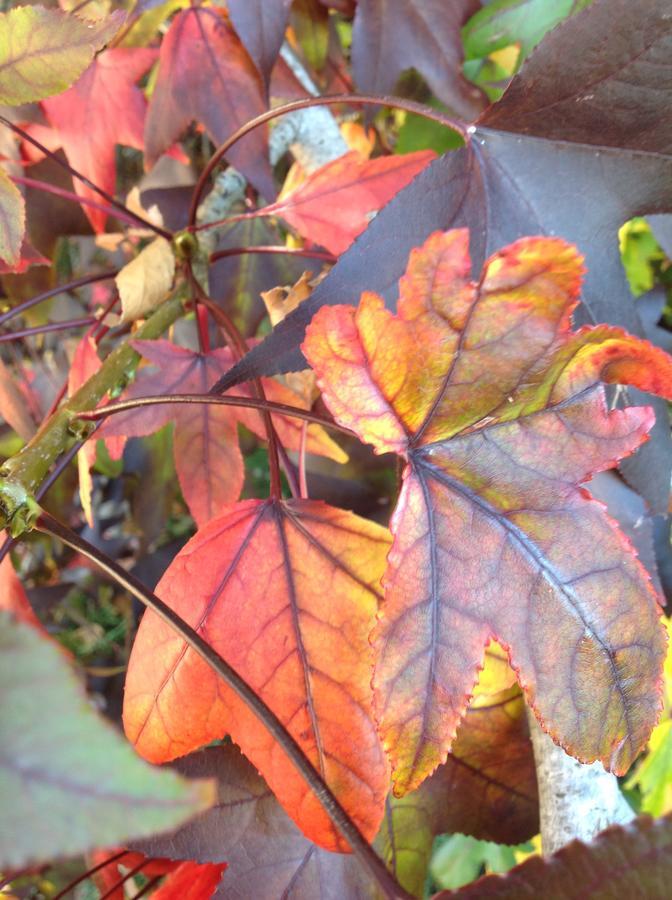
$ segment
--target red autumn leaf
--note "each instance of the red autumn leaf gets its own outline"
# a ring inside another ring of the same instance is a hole
[[[185,499],[197,523],[201,526],[220,513],[224,506],[238,500],[244,479],[243,462],[238,443],[237,426],[239,422],[262,438],[266,436],[263,420],[256,410],[201,404],[170,405],[164,404],[119,414],[108,420],[99,433],[103,436],[122,435],[129,437],[151,434],[171,421],[175,421],[174,450],[177,473]],[[223,348],[201,355],[163,340],[133,342],[133,347],[158,368],[142,369],[125,395],[125,399],[162,394],[207,393],[211,385],[232,366],[233,359],[229,349]],[[306,450],[344,463],[347,457],[319,426],[310,425],[307,432]],[[274,415],[273,419],[280,440],[287,449],[298,450],[301,445],[302,423],[296,419]],[[289,389],[269,378],[262,381],[267,399],[306,409],[305,401]],[[249,388],[243,387],[230,392],[235,396],[253,396]]]
[[[43,101],[43,107],[49,121],[56,131],[70,164],[99,187],[111,194],[115,193],[116,178],[115,147],[120,144],[143,150],[143,129],[147,105],[143,93],[135,84],[156,59],[156,50],[142,48],[115,48],[101,53],[72,88],[56,97]],[[107,218],[105,212],[86,206],[84,210],[96,232],[103,232]],[[81,197],[98,200],[97,194],[76,179],[73,186]]]
[[[444,807],[444,832],[468,834],[478,839],[508,844],[517,844],[534,836],[539,830],[536,772],[523,699],[519,688],[515,687],[486,698],[481,697],[468,710],[459,728],[446,762],[432,776],[431,782]]]
[[[357,236],[366,228],[373,215],[435,158],[434,151],[418,151],[407,155],[382,157],[364,161],[357,152],[351,152],[321,167],[296,188],[273,204],[259,211],[260,215],[280,215],[303,236],[338,255],[346,250]]]
[[[481,5],[475,0],[454,0],[448,3],[443,0],[359,0],[352,33],[352,59],[353,73],[358,86],[363,93],[382,94],[393,93],[399,76],[406,69],[415,68],[425,77],[436,96],[459,115],[469,121],[484,107],[484,98],[480,90],[466,80],[462,72],[463,52],[460,29],[465,22]]]
[[[600,833],[592,842],[586,844],[575,840],[550,857],[532,857],[504,875],[488,875],[457,891],[443,891],[435,895],[434,900],[448,900],[451,896],[462,900],[519,900],[524,897],[542,897],[546,900],[583,900],[588,896],[608,900],[624,898],[640,898],[648,900],[664,900],[669,894],[669,887],[672,876],[672,814],[656,820],[643,815],[627,826],[613,826]]]
[[[108,900],[125,900],[126,892],[123,884],[112,890],[124,876],[128,872],[142,866],[137,872],[147,878],[170,873],[179,866],[179,862],[166,859],[148,859],[140,853],[132,852],[126,852],[118,861],[114,860],[97,871],[92,875],[92,879],[100,894],[106,896]],[[87,858],[91,867],[95,867],[116,856],[122,852],[122,848],[114,848],[94,851]]]
[[[199,864],[191,861],[187,861],[180,864],[167,876],[165,880],[152,895],[153,900],[207,900],[212,896],[221,880],[222,874],[226,868],[226,864]]]
[[[385,579],[385,601],[373,641],[378,655],[374,683],[381,735],[393,761],[395,791],[400,795],[416,786],[445,759],[473,686],[485,644],[493,638],[506,646],[529,705],[552,737],[581,761],[600,760],[616,773],[625,772],[649,735],[660,709],[661,670],[665,645],[655,593],[629,542],[581,484],[642,444],[654,420],[650,408],[607,409],[600,381],[620,381],[672,398],[672,359],[651,345],[607,325],[570,332],[570,315],[578,298],[583,262],[573,247],[553,238],[524,238],[489,258],[478,283],[471,282],[466,230],[435,234],[411,256],[395,316],[374,293],[363,294],[358,309],[340,306],[319,310],[302,345],[334,416],[381,452],[391,450],[407,458],[403,487],[392,521],[394,542]]]
[[[153,165],[194,120],[202,124],[214,142],[220,144],[242,124],[265,110],[264,93],[260,75],[232,27],[218,9],[194,7],[180,12],[173,21],[161,45],[158,77],[151,99],[145,127],[145,147],[148,165]],[[231,150],[228,158],[269,199],[275,195],[265,131],[260,128]]]
[[[5,610],[11,613],[17,619],[39,630],[42,634],[47,635],[46,630],[35,614],[21,582],[15,571],[8,553],[0,563],[0,610]],[[0,532],[0,537],[4,541],[7,536],[5,532]]]
[[[18,381],[14,372],[0,360],[0,419],[6,422],[26,442],[32,438],[36,431],[36,426],[29,400],[30,396],[30,387]]]
[[[371,674],[373,659],[368,637],[376,617],[379,583],[389,545],[386,529],[317,501],[251,501],[237,503],[198,532],[177,556],[156,588],[157,594],[204,637],[225,658],[279,716],[369,840],[374,837],[382,817],[388,785],[388,769],[372,716]],[[313,842],[330,849],[346,849],[321,806],[265,728],[201,658],[152,612],[144,615],[129,661],[123,715],[126,733],[141,755],[156,762],[166,762],[229,734],[264,777],[281,804]]]

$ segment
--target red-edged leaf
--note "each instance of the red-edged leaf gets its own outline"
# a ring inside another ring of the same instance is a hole
[[[0,260],[0,275],[9,274],[24,274],[27,270],[33,266],[51,265],[51,261],[36,250],[25,236],[20,248],[18,262],[11,266]]]
[[[48,119],[58,134],[62,146],[71,165],[108,193],[114,194],[116,181],[115,146],[121,144],[143,150],[143,130],[147,103],[136,83],[156,59],[156,50],[142,48],[115,48],[101,53],[73,87],[59,96],[44,101],[43,106]],[[107,218],[105,212],[86,206],[85,211],[95,231],[102,232]],[[78,195],[91,199],[100,199],[93,191],[75,179],[74,186]]]
[[[349,153],[321,167],[295,189],[273,204],[259,211],[263,215],[280,215],[305,237],[325,247],[334,254],[341,254],[367,226],[374,214],[436,157],[433,151],[420,151],[405,155],[381,157],[373,160],[363,160],[357,152]]]
[[[238,443],[237,424],[242,423],[260,437],[266,436],[262,418],[256,410],[203,404],[171,405],[166,404],[123,413],[108,420],[99,433],[104,436],[113,435],[140,436],[152,433],[171,421],[175,421],[174,452],[177,472],[185,499],[197,523],[202,525],[220,513],[226,505],[238,499],[244,480],[243,462]],[[161,394],[206,393],[211,385],[232,365],[233,359],[229,350],[224,348],[202,355],[162,341],[134,341],[134,347],[157,368],[142,369],[125,395],[126,399]],[[343,462],[348,458],[318,425],[308,427],[307,450]],[[274,416],[278,436],[287,449],[298,450],[301,445],[302,426],[299,420]],[[263,383],[267,399],[305,408],[305,401],[287,388],[267,378]],[[250,388],[241,388],[231,392],[237,396],[251,396]]]
[[[354,515],[314,501],[281,502],[272,500],[239,502],[198,532],[174,560],[156,589],[159,596],[204,636],[281,718],[366,836],[372,840],[381,821],[388,784],[388,769],[371,714],[372,656],[369,637],[377,612],[378,587],[389,545],[387,530]],[[308,837],[323,847],[346,849],[320,805],[264,727],[200,657],[154,614],[145,613],[131,655],[125,689],[124,722],[126,733],[143,757],[165,763],[228,733],[267,780],[276,797]]]
[[[244,45],[260,72],[267,86],[283,40],[292,0],[228,0],[229,15],[234,26]]]
[[[354,76],[360,90],[365,93],[384,94],[393,93],[398,78],[405,69],[415,68],[425,77],[436,96],[463,118],[471,119],[484,107],[485,99],[480,90],[466,80],[462,73],[463,54],[460,27],[481,5],[475,0],[454,0],[448,3],[443,0],[359,0],[353,27],[352,59]]]
[[[238,37],[219,10],[194,7],[182,12],[174,19],[161,47],[158,78],[151,100],[145,128],[145,146],[148,164],[152,165],[160,155],[168,149],[193,120],[203,124],[214,142],[220,144],[246,121],[265,110],[264,94],[260,75]],[[233,148],[228,158],[268,199],[275,195],[265,131],[260,128]]]
[[[445,758],[472,689],[486,642],[493,637],[505,645],[529,703],[551,737],[584,762],[599,759],[618,774],[624,772],[645,742],[659,714],[661,671],[665,643],[655,593],[629,542],[580,484],[640,446],[654,420],[650,408],[607,409],[599,380],[622,381],[672,397],[672,359],[649,344],[605,325],[570,333],[569,322],[579,291],[583,263],[574,248],[555,238],[526,238],[488,259],[478,284],[469,280],[468,235],[464,230],[436,234],[411,255],[395,316],[375,294],[363,294],[358,310],[342,306],[322,309],[309,327],[304,347],[332,413],[380,451],[394,450],[407,458],[402,491],[391,523],[395,538],[385,579],[386,597],[374,641],[378,656],[374,681],[382,736],[395,768],[395,790],[399,795],[419,784]]]
[[[641,898],[645,900],[667,900],[672,874],[672,814],[658,820],[643,816],[626,826],[614,826],[604,831],[588,844],[574,841],[549,858],[532,857],[506,874],[486,876],[457,891],[444,891],[434,896],[436,900],[448,900],[451,896],[464,900],[519,900],[524,897],[542,897],[546,900],[583,900],[588,896],[614,900],[625,898]]]
[[[225,861],[227,865],[217,896],[232,900],[276,900],[280,897],[290,900],[351,900],[371,900],[379,896],[358,860],[349,855],[328,852],[317,847],[304,836],[283,810],[262,778],[236,747],[229,744],[202,750],[176,762],[172,768],[189,778],[216,777],[219,797],[213,808],[167,836],[157,836],[132,845],[148,856],[164,856],[175,860],[192,859],[200,863]]]

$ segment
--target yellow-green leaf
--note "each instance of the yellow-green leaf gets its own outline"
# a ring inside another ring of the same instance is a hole
[[[0,258],[11,266],[18,264],[25,227],[25,206],[21,193],[2,168],[0,168]]]
[[[64,91],[77,80],[92,60],[95,52],[105,45],[119,29],[124,19],[124,12],[118,11],[103,20],[93,23],[54,9],[48,9],[38,6],[21,6],[0,15],[0,104],[16,105],[39,100]]]

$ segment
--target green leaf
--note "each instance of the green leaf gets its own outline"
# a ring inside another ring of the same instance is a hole
[[[459,134],[439,123],[416,114],[408,113],[399,131],[398,138],[395,148],[395,153],[404,154],[425,149],[431,149],[440,154],[464,145],[464,142]],[[437,101],[430,100],[429,105],[446,111],[446,107]]]
[[[170,771],[158,770],[139,759],[123,738],[94,712],[60,650],[50,641],[4,612],[0,614],[0,705],[3,713],[0,723],[0,831],[2,835],[0,867],[12,869],[62,856],[76,855],[98,846],[112,846],[175,828],[214,802],[214,784],[209,781],[187,781]]]
[[[670,808],[672,801],[672,720],[668,719],[659,724],[652,734],[649,744],[649,754],[626,784],[629,789],[638,785],[642,795],[641,812],[646,812],[659,817]]]
[[[590,0],[497,0],[476,13],[463,28],[464,53],[467,60],[483,58],[496,51],[513,44],[520,44],[520,61],[526,57],[549,31],[570,15],[587,6]]]
[[[665,255],[651,230],[650,226],[645,219],[638,217],[627,222],[619,231],[619,243],[622,261],[631,291],[637,297],[653,288],[656,281],[656,265],[665,261]]]
[[[119,29],[125,17],[123,12],[117,11],[105,19],[93,23],[59,11],[36,6],[16,7],[0,17],[0,104],[17,105],[42,99],[65,90],[73,84],[89,65],[96,51],[105,45]]]
[[[13,266],[18,263],[25,229],[25,205],[21,193],[2,168],[0,168],[0,259],[4,260],[8,265]]]
[[[613,826],[602,832],[589,844],[573,841],[550,857],[533,856],[504,875],[489,875],[456,892],[444,891],[435,895],[434,900],[447,900],[450,896],[463,900],[520,900],[524,898],[542,898],[546,900],[583,900],[588,897],[601,900],[615,900],[641,898],[645,900],[662,900],[669,897],[672,872],[672,816],[655,820],[643,815],[626,826]]]
[[[516,865],[515,848],[486,841],[482,841],[460,834],[456,834],[447,837],[439,843],[431,861],[430,870],[433,879],[438,887],[456,889],[472,882],[481,872],[484,867],[487,873],[504,873]],[[531,850],[531,844],[524,844],[518,849]]]

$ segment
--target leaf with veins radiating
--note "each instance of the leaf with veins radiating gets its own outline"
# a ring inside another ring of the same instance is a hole
[[[174,454],[177,473],[184,496],[192,514],[200,526],[221,512],[225,505],[238,499],[244,480],[243,462],[238,443],[237,426],[239,422],[263,439],[266,435],[263,419],[257,410],[204,404],[158,405],[117,414],[105,422],[97,436],[140,436],[153,433],[171,421],[175,422]],[[210,386],[232,365],[233,358],[229,349],[221,348],[202,355],[162,340],[150,341],[134,341],[132,346],[152,364],[152,368],[142,368],[123,399],[163,394],[207,393]],[[310,424],[307,430],[306,450],[340,462],[347,461],[347,456],[319,425]],[[289,450],[300,450],[304,423],[292,417],[272,416],[280,442]],[[267,400],[305,408],[307,403],[293,391],[271,379],[262,379]],[[230,392],[236,396],[253,396],[248,386]]]
[[[392,521],[394,540],[384,581],[386,594],[374,640],[377,656],[374,684],[381,735],[392,759],[396,794],[413,789],[444,760],[475,683],[485,644],[493,637],[506,646],[529,704],[551,737],[584,762],[600,759],[615,772],[624,773],[643,745],[659,713],[661,670],[665,642],[654,591],[629,542],[580,484],[637,448],[654,422],[650,408],[607,410],[600,381],[623,382],[672,398],[672,359],[653,346],[608,325],[571,332],[568,324],[580,290],[583,263],[575,248],[556,238],[525,238],[490,257],[477,283],[471,281],[466,230],[433,234],[421,249],[413,251],[401,286],[397,316],[375,294],[364,293],[358,308],[340,306],[321,309],[309,327],[303,348],[334,417],[382,452],[393,450],[407,459],[401,494]]]
[[[618,248],[618,228],[635,215],[672,212],[672,131],[668,114],[672,93],[669,71],[672,36],[669,0],[634,4],[629,0],[595,0],[584,10],[549,33],[524,64],[499,102],[492,105],[470,129],[468,145],[436,159],[384,208],[344,254],[308,300],[231,370],[221,388],[250,378],[303,368],[299,347],[311,318],[321,306],[357,302],[363,290],[377,291],[391,307],[411,249],[420,245],[433,231],[465,226],[472,231],[471,253],[477,270],[494,251],[525,234],[560,235],[575,243],[586,256],[588,271],[582,292],[581,321],[609,322],[643,336],[639,312],[628,287]],[[623,465],[629,481],[657,513],[667,512],[672,450],[664,403],[656,401],[659,420],[649,443]]]
[[[203,636],[271,707],[306,753],[365,836],[372,840],[380,824],[389,783],[388,766],[373,722],[371,676],[374,656],[368,639],[377,614],[379,585],[389,547],[389,531],[352,514],[314,501],[251,501],[236,503],[198,532],[176,557],[156,588],[158,595]],[[329,849],[347,849],[320,804],[264,726],[184,640],[152,612],[145,613],[129,661],[123,714],[126,733],[140,754],[157,763],[171,760],[229,734],[267,781],[279,801],[310,839]]]

